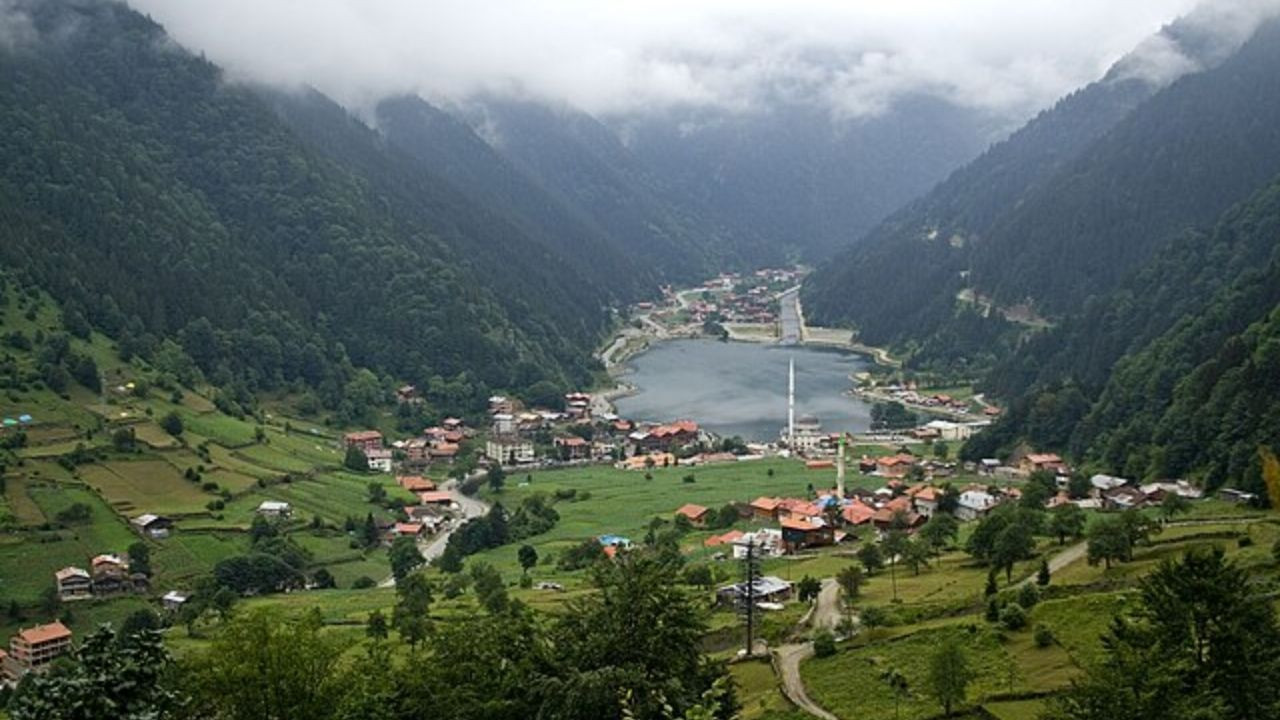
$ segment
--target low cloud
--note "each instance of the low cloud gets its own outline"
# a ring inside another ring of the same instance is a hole
[[[404,92],[456,103],[478,95],[498,95],[562,103],[599,115],[621,115],[690,107],[749,112],[780,102],[819,103],[837,116],[856,117],[879,113],[907,94],[929,93],[963,105],[1015,116],[1031,113],[1077,87],[1101,76],[1111,64],[1167,23],[1194,8],[1195,0],[965,0],[791,0],[542,0],[535,2],[488,0],[218,0],[131,0],[131,4],[163,23],[180,42],[228,68],[233,76],[276,84],[315,86],[354,110],[367,109],[379,99]],[[1154,77],[1177,65],[1177,49],[1153,47],[1147,71]],[[1231,7],[1272,4],[1271,0],[1227,0]],[[1223,14],[1223,24],[1239,21],[1241,12]]]

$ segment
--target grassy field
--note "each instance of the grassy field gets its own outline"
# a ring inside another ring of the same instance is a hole
[[[199,484],[184,479],[172,464],[159,459],[141,459],[126,461],[113,461],[80,467],[79,474],[86,482],[98,490],[117,511],[127,516],[148,512],[159,514],[183,514],[203,511],[206,505],[214,496],[202,490]]]
[[[979,701],[986,696],[1009,691],[1011,685],[1016,691],[1029,689],[1018,668],[1018,664],[998,634],[981,623],[973,623],[923,631],[909,636],[850,649],[828,658],[814,658],[803,663],[802,669],[807,688],[814,700],[840,717],[879,718],[895,717],[895,696],[879,676],[886,670],[895,669],[906,677],[912,692],[900,702],[901,718],[929,718],[942,710],[928,695],[927,686],[928,661],[937,645],[949,639],[959,642],[965,649],[970,668],[977,676],[969,691],[970,698]]]
[[[716,509],[729,502],[748,502],[762,495],[805,497],[810,484],[820,491],[834,484],[834,470],[807,470],[803,464],[794,460],[773,459],[693,468],[655,468],[647,474],[641,471],[620,471],[610,467],[591,467],[547,471],[509,477],[507,488],[498,494],[486,494],[486,499],[499,502],[514,510],[524,498],[539,492],[552,497],[558,491],[574,491],[579,499],[557,501],[556,508],[562,518],[551,531],[527,541],[545,558],[583,540],[610,533],[641,541],[652,517],[672,518],[675,509],[688,502]],[[476,557],[493,564],[510,577],[519,573],[515,545],[481,553]],[[577,577],[557,573],[552,566],[539,565],[534,571],[536,579],[553,576],[573,582]],[[881,480],[854,474],[849,483],[878,487]],[[685,543],[700,551],[701,541],[712,532],[691,533]],[[691,475],[695,482],[685,482],[684,478]]]

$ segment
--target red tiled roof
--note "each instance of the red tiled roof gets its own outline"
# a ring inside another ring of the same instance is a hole
[[[729,544],[744,537],[744,532],[737,530],[732,530],[721,535],[718,535],[707,538],[704,542],[704,547],[713,547],[724,544]]]
[[[368,430],[364,431],[358,431],[345,434],[344,437],[347,441],[361,441],[382,439],[383,435],[378,431],[374,430]]]
[[[761,497],[752,501],[749,505],[753,508],[769,511],[771,512],[775,510],[779,507],[780,501],[778,498],[765,497]]]
[[[1042,464],[1061,463],[1062,461],[1059,455],[1052,453],[1045,453],[1041,454],[1034,453],[1026,455],[1026,459],[1033,464]]]
[[[450,493],[445,491],[418,492],[419,501],[424,504],[437,503],[446,503],[453,502]]]
[[[587,445],[587,441],[583,438],[576,436],[569,437],[559,438],[554,439],[556,444],[568,447],[578,447]]]
[[[780,522],[781,527],[785,529],[807,532],[820,529],[821,526],[806,521],[789,518],[783,518]]]
[[[416,523],[403,523],[397,522],[394,526],[394,532],[398,535],[417,535],[421,533],[423,529],[423,525]]]
[[[39,644],[70,637],[73,633],[58,620],[48,624],[35,626],[31,628],[19,630],[18,635],[23,641],[31,645]]]
[[[685,516],[694,521],[698,520],[709,512],[708,508],[695,504],[686,504],[676,510],[676,514]]]
[[[875,514],[875,510],[869,506],[859,502],[855,502],[842,509],[842,517],[848,522],[855,525],[862,524],[871,520]]]

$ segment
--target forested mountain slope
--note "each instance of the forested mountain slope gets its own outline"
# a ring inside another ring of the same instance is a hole
[[[805,292],[810,314],[820,322],[853,324],[871,344],[935,345],[932,355],[965,354],[975,345],[993,345],[1001,333],[1000,322],[986,323],[967,335],[968,344],[937,342],[953,329],[960,291],[967,290],[973,299],[1006,306],[1029,302],[1039,311],[1058,316],[1074,310],[1090,295],[1112,289],[1182,229],[1209,223],[1280,169],[1280,32],[1273,22],[1223,63],[1186,76],[1161,90],[1129,72],[1132,58],[1117,64],[1107,77],[1067,98],[873,231],[864,242],[814,274]],[[1191,26],[1177,23],[1163,32],[1188,54],[1204,53],[1208,65],[1222,53]]]
[[[456,379],[444,404],[470,403],[493,387],[521,386],[544,378],[565,384],[584,381],[591,369],[589,351],[602,333],[609,295],[504,215],[475,202],[420,164],[387,149],[378,136],[317,95],[267,96],[225,82],[218,68],[173,46],[159,26],[117,3],[52,1],[16,5],[31,17],[33,37],[0,50],[0,251],[6,265],[48,290],[132,352],[153,355],[167,338],[176,340],[204,374],[245,394],[300,380],[336,400],[356,365],[428,386],[433,378]]]
[[[594,278],[620,301],[633,301],[653,293],[666,274],[684,275],[676,256],[652,255],[643,247],[628,246],[626,236],[617,236],[582,210],[555,197],[479,137],[471,128],[452,115],[416,97],[405,96],[384,101],[377,106],[377,126],[394,148],[417,160],[452,183],[471,198],[483,201],[486,206],[505,209],[523,234],[556,251],[577,273]]]
[[[964,451],[972,458],[992,454],[1024,440],[1037,445],[1071,451],[1076,457],[1110,470],[1140,477],[1201,476],[1210,486],[1237,479],[1258,490],[1257,447],[1280,438],[1280,304],[1280,183],[1279,179],[1224,216],[1212,232],[1187,234],[1165,250],[1155,262],[1115,292],[1097,299],[1083,314],[1032,341],[992,375],[992,387],[1017,400],[997,425],[976,438]]]

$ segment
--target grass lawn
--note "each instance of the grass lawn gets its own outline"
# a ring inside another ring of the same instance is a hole
[[[167,538],[153,544],[153,568],[157,575],[175,584],[182,585],[187,581],[209,570],[217,562],[227,557],[244,552],[248,546],[248,537],[239,533],[204,533],[179,531]],[[167,589],[156,587],[162,591]]]

